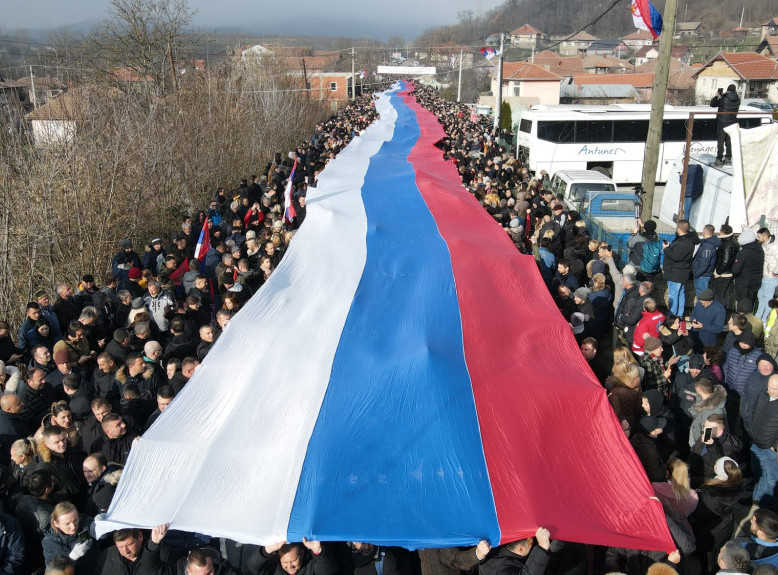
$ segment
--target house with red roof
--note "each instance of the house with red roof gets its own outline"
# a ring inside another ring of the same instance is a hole
[[[503,67],[502,90],[503,100],[509,102],[512,106],[516,105],[527,106],[539,104],[550,105],[559,105],[559,100],[562,77],[550,71],[529,62],[504,62]],[[482,97],[481,103],[487,105],[494,105],[495,96],[497,92],[497,69],[492,71],[491,82],[491,90],[492,96]]]
[[[641,47],[646,46],[658,45],[658,40],[655,41],[652,35],[648,31],[640,29],[623,37],[622,40],[625,44],[633,50],[637,50]]]
[[[509,40],[512,45],[516,47],[529,49],[536,48],[539,44],[539,43],[547,38],[546,34],[529,24],[525,24],[509,33]]]
[[[537,54],[532,58],[526,60],[531,63],[555,74],[563,78],[570,78],[573,74],[582,73],[585,71],[581,57],[566,57],[558,56],[552,52],[546,50]]]
[[[715,94],[719,88],[726,90],[730,84],[734,84],[741,98],[764,98],[774,102],[778,100],[778,62],[755,52],[722,52],[694,72],[693,77],[696,81],[695,86],[695,95],[698,102],[705,102],[710,100]]]

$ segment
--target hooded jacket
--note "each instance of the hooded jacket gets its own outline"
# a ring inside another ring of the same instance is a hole
[[[703,433],[705,421],[708,416],[715,414],[726,415],[725,406],[727,395],[726,391],[722,385],[715,385],[711,396],[704,400],[699,401],[694,404],[688,409],[693,418],[690,429],[689,436],[689,446],[692,447],[696,441]]]
[[[725,93],[715,95],[711,101],[709,106],[718,108],[718,112],[726,113],[717,117],[717,122],[720,127],[728,126],[737,122],[737,117],[736,113],[739,110],[741,101],[737,93],[734,85],[729,85]]]
[[[748,229],[743,231],[739,239],[740,249],[735,259],[732,269],[733,274],[738,282],[745,282],[756,286],[760,285],[762,280],[765,257],[761,244],[756,240],[756,236],[752,230]]]

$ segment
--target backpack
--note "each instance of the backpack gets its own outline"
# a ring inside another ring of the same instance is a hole
[[[662,243],[659,239],[656,241],[647,241],[643,243],[642,250],[642,255],[640,263],[640,270],[646,273],[653,274],[658,273],[661,269]]]

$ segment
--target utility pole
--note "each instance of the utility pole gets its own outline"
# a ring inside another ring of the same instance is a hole
[[[498,136],[501,117],[502,93],[502,83],[503,63],[504,33],[501,33],[500,44],[500,49],[498,61],[498,69],[496,101],[495,119],[493,129],[496,138]]]
[[[672,44],[675,28],[677,5],[677,0],[666,0],[663,27],[660,36],[659,51],[652,94],[651,109],[642,176],[642,184],[645,191],[642,218],[644,222],[652,218],[656,177],[663,121],[663,117],[667,88]]]
[[[355,71],[355,49],[352,45],[351,53],[352,59],[352,71],[351,75],[352,85],[352,100],[356,100],[356,94]]]
[[[37,100],[34,81],[34,78],[32,70],[32,66],[30,64],[29,69],[30,73],[31,89],[31,95],[33,107],[33,109],[37,109]]]
[[[460,50],[459,68],[458,83],[457,99],[457,103],[461,103],[461,96],[462,74],[462,68],[463,50]]]

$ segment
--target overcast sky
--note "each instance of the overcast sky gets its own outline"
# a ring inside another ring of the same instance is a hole
[[[410,41],[430,25],[454,23],[459,11],[468,10],[477,11],[479,0],[393,0],[377,2],[368,0],[294,0],[290,1],[226,0],[189,0],[189,5],[197,10],[195,25],[203,27],[235,27],[251,30],[261,34],[292,34],[297,33],[330,36],[368,36],[385,38],[397,34]],[[74,25],[102,20],[110,0],[0,0],[0,30],[10,32],[18,28],[50,29],[63,25]],[[500,0],[480,0],[481,10],[486,11],[500,4]]]

